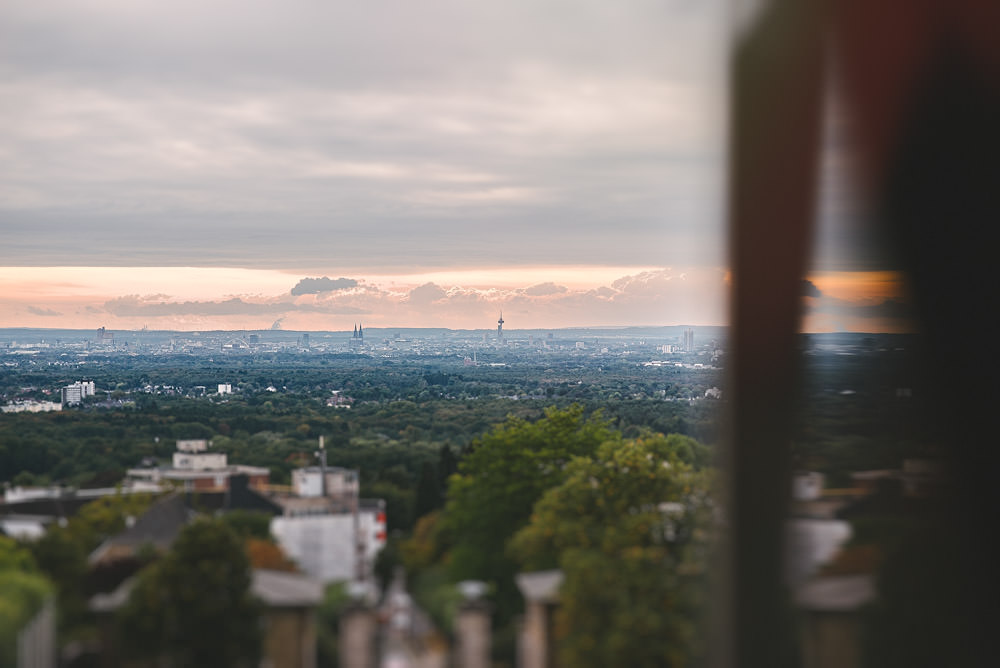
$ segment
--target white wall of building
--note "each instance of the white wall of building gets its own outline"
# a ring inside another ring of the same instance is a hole
[[[222,469],[227,467],[227,455],[224,453],[198,453],[176,452],[173,455],[173,468],[178,469],[191,470]]]
[[[58,402],[50,402],[44,401],[42,402],[28,401],[11,404],[0,407],[0,410],[5,413],[28,412],[37,412],[62,411],[62,404]]]
[[[334,468],[326,470],[326,479],[327,495],[335,497],[348,496],[358,492],[358,478],[356,472],[346,469]],[[292,470],[292,484],[294,493],[299,496],[306,497],[317,497],[322,496],[322,479],[321,470],[317,467]]]
[[[316,497],[321,496],[322,492],[321,477],[319,471],[315,472],[304,469],[297,469],[292,471],[291,477],[293,490],[296,495],[303,497]]]
[[[188,439],[186,440],[178,440],[176,443],[176,450],[182,452],[205,452],[208,448],[208,441],[204,439]]]
[[[28,487],[17,486],[8,488],[4,492],[4,502],[8,503],[12,503],[45,498],[57,498],[62,495],[63,489],[59,487]]]
[[[74,384],[63,387],[61,391],[62,399],[62,403],[68,405],[78,404],[82,402],[83,395],[82,392],[82,387],[78,384]]]
[[[272,519],[270,527],[272,533],[287,555],[292,559],[309,575],[326,583],[331,582],[355,580],[357,575],[354,521],[354,514],[329,514],[323,515],[290,517],[286,516],[277,516]],[[384,513],[371,510],[364,510],[358,513],[359,532],[363,540],[366,578],[370,578],[375,558],[385,543]]]
[[[0,518],[0,529],[5,535],[15,539],[34,540],[41,538],[46,533],[46,523],[40,518],[10,517]]]

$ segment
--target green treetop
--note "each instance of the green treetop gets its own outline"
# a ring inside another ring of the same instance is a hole
[[[658,436],[602,445],[593,458],[576,458],[568,467],[565,480],[545,493],[535,506],[530,522],[510,542],[509,553],[530,569],[559,567],[564,572],[556,630],[561,661],[568,666],[689,666],[695,658],[696,638],[705,583],[703,575],[707,552],[707,530],[710,512],[709,471],[697,471],[682,459],[698,449],[681,437]]]
[[[483,580],[494,583],[498,617],[502,620],[517,610],[519,597],[512,580],[517,565],[505,555],[506,543],[513,534],[528,523],[533,505],[547,489],[563,481],[566,467],[574,457],[592,454],[602,442],[620,442],[620,435],[598,414],[586,418],[582,406],[574,405],[564,410],[547,409],[544,418],[532,423],[514,417],[485,434],[459,464],[459,472],[450,478],[447,502],[443,516],[444,528],[452,540],[450,569],[454,578]]]
[[[250,563],[240,538],[223,521],[199,519],[182,530],[171,550],[162,560],[150,566],[141,573],[127,603],[119,612],[120,629],[128,652],[137,657],[162,657],[179,666],[253,666],[257,664],[261,643],[258,625],[260,605],[252,596]]]

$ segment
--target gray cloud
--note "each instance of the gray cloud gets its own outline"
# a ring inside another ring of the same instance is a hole
[[[800,290],[802,296],[819,298],[823,296],[822,291],[811,281],[807,279],[801,279]]]
[[[302,278],[291,290],[292,295],[316,294],[352,288],[358,286],[358,280],[346,278],[331,279],[325,276],[321,278]]]
[[[0,182],[0,214],[5,223],[0,263],[40,265],[211,266],[382,268],[445,267],[472,263],[649,265],[721,262],[724,48],[723,2],[556,2],[456,3],[446,0],[327,3],[299,0],[277,3],[142,3],[96,0],[64,3],[6,2],[0,8],[0,97],[0,152],[20,168]]]
[[[51,309],[45,308],[41,308],[29,305],[25,308],[31,313],[35,315],[42,316],[59,316],[64,315],[57,311]]]

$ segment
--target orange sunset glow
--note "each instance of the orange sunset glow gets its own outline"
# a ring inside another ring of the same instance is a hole
[[[266,329],[276,325],[294,330],[344,330],[360,321],[374,327],[442,327],[476,329],[489,327],[497,311],[504,311],[512,329],[623,325],[725,324],[729,274],[721,268],[573,267],[517,267],[436,271],[422,273],[328,276],[329,289],[307,290],[301,287],[311,278],[284,270],[202,267],[0,267],[0,327],[156,329],[171,330],[233,329]],[[809,275],[814,292],[806,296],[803,332],[862,331],[906,332],[913,328],[905,313],[905,280],[899,273],[884,271],[852,272],[825,271]]]
[[[832,272],[811,273],[808,279],[819,293],[805,296],[805,313],[802,332],[825,332],[842,331],[904,333],[916,331],[910,310],[906,278],[902,273],[894,271],[876,271]]]

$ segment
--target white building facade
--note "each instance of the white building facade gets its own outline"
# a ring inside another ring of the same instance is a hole
[[[277,516],[271,519],[270,531],[286,554],[295,561],[305,573],[325,583],[362,580],[371,580],[375,558],[386,542],[386,521],[384,508],[380,502],[376,505],[367,504],[356,513],[335,513],[295,516]]]

